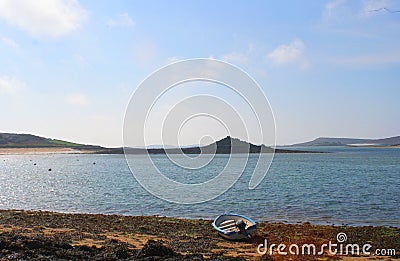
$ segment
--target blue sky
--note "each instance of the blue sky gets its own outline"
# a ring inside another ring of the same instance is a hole
[[[29,133],[78,142],[108,146],[121,146],[124,111],[136,86],[155,70],[176,60],[194,58],[212,58],[224,60],[238,66],[250,74],[259,84],[268,98],[275,116],[277,144],[288,144],[309,140],[321,136],[370,138],[400,135],[399,108],[400,87],[400,13],[392,13],[384,10],[372,11],[385,7],[391,10],[400,10],[400,2],[387,0],[367,1],[360,0],[306,1],[142,1],[0,0],[0,110],[1,132]]]

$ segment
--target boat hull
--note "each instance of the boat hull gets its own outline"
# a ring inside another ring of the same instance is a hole
[[[218,231],[219,235],[227,239],[232,240],[237,240],[246,239],[254,233],[256,229],[256,222],[250,218],[242,215],[230,213],[231,214],[224,214],[219,216],[215,219],[213,223],[213,227]],[[235,225],[240,219],[246,224],[246,228],[245,228],[247,235],[241,233],[239,229],[237,229]]]

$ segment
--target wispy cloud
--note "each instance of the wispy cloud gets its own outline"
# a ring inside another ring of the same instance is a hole
[[[374,10],[378,10],[384,8],[389,8],[389,4],[387,0],[364,0],[363,2],[360,16],[363,18],[367,18],[377,14],[379,13]]]
[[[240,52],[236,51],[222,55],[220,58],[221,60],[226,61],[233,64],[245,65],[246,64],[250,61],[250,57],[253,53],[254,49],[254,46],[251,42],[248,46],[247,50],[244,52]]]
[[[336,9],[341,5],[345,3],[347,1],[345,0],[335,0],[328,2],[325,6],[325,10],[326,14],[328,17],[332,15],[335,10]]]
[[[168,64],[177,62],[178,61],[183,59],[177,56],[172,56],[167,58],[167,62]]]
[[[81,106],[85,106],[90,104],[90,102],[89,98],[85,95],[81,93],[74,93],[67,96],[66,101],[68,104]]]
[[[18,92],[18,91],[27,87],[27,84],[24,82],[16,78],[17,77],[13,77],[6,75],[2,75],[4,76],[0,76],[0,95],[1,93],[10,94],[14,94]]]
[[[0,19],[4,20],[9,24],[17,27],[35,36],[43,36],[58,37],[66,35],[80,28],[87,17],[87,13],[79,4],[76,0],[42,0],[38,1],[24,0],[2,0],[0,3]]]
[[[342,66],[359,68],[375,66],[382,66],[396,64],[400,64],[400,52],[394,52],[392,53],[369,54],[358,56],[335,57],[327,60],[330,61],[328,62],[338,65]]]
[[[226,54],[221,56],[221,60],[229,62],[233,64],[244,64],[248,62],[248,57],[246,54],[237,52],[231,52],[233,53]]]
[[[125,12],[118,15],[114,18],[111,18],[107,20],[106,24],[111,27],[118,26],[122,26],[131,27],[135,25],[135,23],[128,13]]]
[[[0,39],[3,44],[14,49],[18,49],[19,47],[18,43],[13,40],[13,39],[8,37],[2,36]]]
[[[74,60],[77,65],[82,68],[87,68],[91,66],[90,64],[84,56],[79,54],[75,54],[74,56]]]
[[[360,19],[371,17],[377,15],[381,12],[391,12],[391,5],[394,2],[387,0],[360,0],[360,4],[356,7],[349,4],[353,1],[341,0],[334,0],[329,2],[325,6],[324,13],[324,17],[329,20],[333,18],[339,21],[343,20],[344,15],[348,19],[355,18],[355,20]]]
[[[304,53],[305,51],[305,47],[304,42],[299,39],[297,39],[288,44],[284,44],[279,46],[273,51],[267,55],[267,59],[273,63],[273,64],[280,65],[298,64],[303,68],[309,67],[309,63],[305,57]]]
[[[140,41],[135,43],[133,47],[133,53],[135,61],[144,66],[152,65],[157,59],[158,51],[157,45],[153,42],[154,41],[141,39]]]

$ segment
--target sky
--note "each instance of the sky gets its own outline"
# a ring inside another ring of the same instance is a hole
[[[400,87],[400,12],[388,12],[400,10],[400,1],[391,0],[273,1],[151,1],[0,0],[0,132],[27,133],[82,143],[113,147],[122,146],[124,114],[132,94],[140,83],[159,68],[183,59],[200,58],[218,59],[232,64],[247,72],[259,85],[268,99],[275,117],[277,145],[289,144],[306,141],[320,137],[345,137],[378,138],[400,135],[399,107]],[[181,145],[197,143],[210,128],[201,132],[188,131]],[[188,85],[183,93],[190,95],[195,88]],[[219,129],[214,138],[222,137],[225,133]],[[150,142],[156,144],[162,141],[150,138]]]

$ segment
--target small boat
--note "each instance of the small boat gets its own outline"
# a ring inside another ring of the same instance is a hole
[[[231,240],[235,240],[246,239],[251,238],[252,233],[254,233],[256,226],[256,222],[250,218],[243,215],[230,213],[228,214],[224,214],[217,217],[213,222],[213,226],[218,232],[221,236],[227,239]]]

